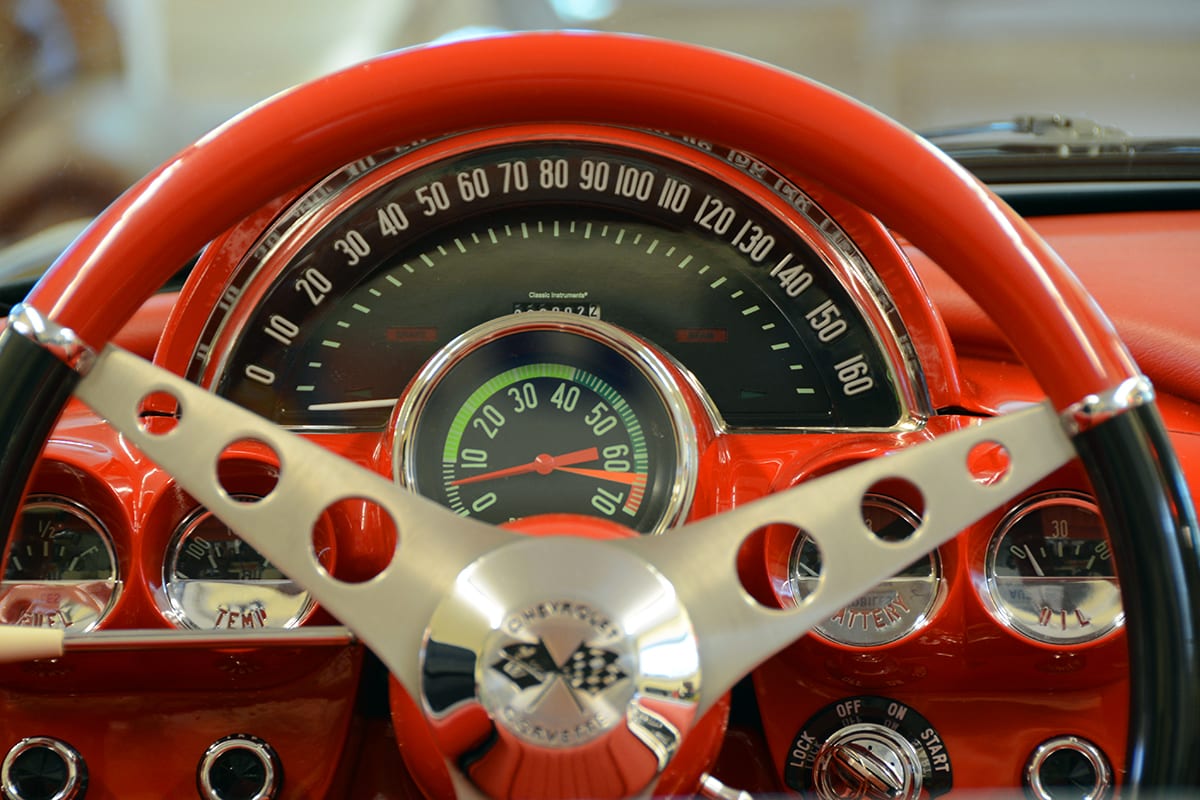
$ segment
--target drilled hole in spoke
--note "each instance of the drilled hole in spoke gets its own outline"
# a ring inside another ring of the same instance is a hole
[[[170,393],[165,391],[155,391],[145,396],[139,405],[138,414],[138,421],[142,430],[151,435],[160,436],[173,431],[182,417],[182,405],[178,399]]]
[[[275,490],[280,478],[280,459],[272,447],[262,441],[254,439],[240,439],[226,446],[219,456],[217,470],[218,482],[224,492],[231,497],[235,495],[243,502],[258,502],[270,495]]]
[[[1007,448],[995,441],[986,441],[975,444],[968,453],[966,466],[973,480],[982,485],[989,486],[1001,483],[1009,474],[1011,470],[1011,456]]]
[[[907,540],[923,522],[925,514],[924,494],[911,482],[902,478],[889,478],[877,482],[868,489],[862,500],[861,509],[864,526],[881,540],[887,542],[899,542]]]
[[[787,557],[788,549],[796,531],[795,526],[778,523],[759,527],[743,540],[737,555],[737,575],[742,588],[760,605],[766,608],[777,609],[793,605],[791,600],[792,594],[788,576]]]
[[[398,529],[390,513],[372,500],[361,498],[347,498],[336,502],[327,507],[314,527],[311,544],[314,555],[322,565],[321,553],[332,546],[338,555],[335,566],[330,573],[335,579],[348,583],[361,583],[375,578],[391,564],[399,539]]]

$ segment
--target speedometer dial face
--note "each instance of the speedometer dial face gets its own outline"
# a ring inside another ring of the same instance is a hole
[[[383,428],[397,400],[424,363],[456,336],[486,321],[515,312],[558,310],[615,323],[666,351],[698,378],[724,422],[734,427],[896,427],[915,413],[894,367],[906,342],[878,301],[880,294],[850,261],[861,258],[830,218],[782,178],[749,193],[730,184],[752,182],[725,159],[649,134],[582,129],[574,139],[537,140],[519,132],[481,134],[429,145],[390,159],[368,159],[346,168],[296,202],[236,272],[193,360],[193,377],[275,422],[311,430]]]
[[[403,482],[461,514],[499,524],[538,513],[578,513],[611,520],[644,533],[657,532],[676,521],[686,508],[696,472],[695,439],[685,402],[670,380],[666,366],[644,345],[610,325],[550,312],[534,312],[487,323],[459,338],[423,371],[399,412],[396,462]]]

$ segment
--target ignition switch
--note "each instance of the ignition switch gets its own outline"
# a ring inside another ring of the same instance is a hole
[[[910,707],[893,699],[876,696],[858,696],[832,703],[819,711],[801,729],[793,740],[784,774],[788,786],[808,796],[828,800],[850,797],[884,800],[916,800],[924,792],[932,799],[949,791],[953,783],[952,769],[948,752],[940,735],[927,719]]]

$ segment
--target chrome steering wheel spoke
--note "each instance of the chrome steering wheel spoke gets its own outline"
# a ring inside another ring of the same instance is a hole
[[[634,785],[651,786],[695,720],[752,668],[888,576],[945,541],[1075,456],[1060,420],[1049,403],[1037,406],[850,468],[659,536],[607,539],[560,537],[538,540],[462,517],[127,352],[106,348],[76,393],[227,525],[311,594],[379,656],[412,697],[417,698],[450,764],[460,762],[453,742],[481,740],[463,736],[463,719],[474,731],[485,718],[503,749],[531,752],[530,760],[576,758],[584,745],[603,736],[643,761]],[[744,589],[737,574],[737,551],[754,531],[774,523],[800,528],[821,547],[822,575],[818,588],[794,609],[763,608]],[[365,498],[391,515],[399,535],[391,563],[369,580],[352,584],[333,577],[317,562],[311,532],[324,511],[341,499]],[[862,500],[872,486],[885,479],[907,480],[923,496],[922,522],[907,540],[889,543],[873,535],[862,521]],[[217,466],[224,450],[243,440],[261,442],[277,455],[281,472],[275,488],[259,502],[239,502],[221,487]],[[159,430],[138,417],[145,399],[160,392],[175,398],[181,410],[171,430]],[[980,479],[970,470],[972,448],[998,445],[1008,454],[1004,474]],[[592,519],[565,518],[562,532],[587,534]],[[475,788],[502,794],[485,782]]]

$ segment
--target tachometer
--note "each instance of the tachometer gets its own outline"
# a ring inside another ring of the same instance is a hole
[[[908,342],[852,243],[813,201],[781,177],[733,150],[718,158],[712,147],[634,131],[576,128],[547,141],[528,128],[460,136],[350,165],[294,203],[235,272],[193,358],[192,377],[278,423],[313,430],[382,428],[408,384],[432,355],[467,329],[514,312],[557,310],[614,323],[663,349],[696,376],[725,423],[734,427],[892,428],[920,412],[902,387],[915,384],[902,354]]]
[[[664,364],[648,347],[613,326],[560,313],[536,312],[495,320],[465,334],[423,369],[399,411],[396,463],[398,479],[460,513],[499,523],[539,513],[580,513],[613,520],[644,533],[659,531],[676,521],[686,508],[696,472],[695,437],[686,405]]]

